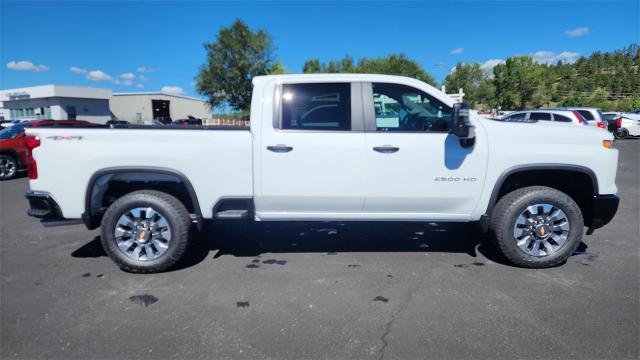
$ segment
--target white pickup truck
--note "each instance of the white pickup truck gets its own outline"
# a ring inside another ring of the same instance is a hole
[[[257,76],[253,81],[250,128],[162,127],[99,129],[63,128],[32,128],[27,130],[30,215],[41,218],[49,226],[83,221],[90,230],[102,226],[101,241],[106,252],[123,269],[136,272],[160,272],[174,265],[187,250],[193,228],[201,228],[203,221],[241,220],[272,221],[403,221],[478,222],[482,230],[491,230],[501,252],[517,267],[548,267],[563,263],[580,243],[585,225],[588,234],[611,221],[619,202],[615,180],[619,152],[612,148],[612,136],[606,130],[556,122],[509,123],[481,118],[437,89],[425,83],[405,77],[355,74]]]

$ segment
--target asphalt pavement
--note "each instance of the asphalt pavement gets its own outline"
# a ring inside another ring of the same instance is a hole
[[[538,359],[575,358],[639,359],[640,259],[639,191],[640,140],[616,141],[620,156],[617,182],[622,201],[614,222],[584,239],[576,254],[563,266],[543,270],[520,269],[505,264],[485,239],[465,224],[359,223],[229,223],[210,226],[198,236],[189,257],[171,272],[147,275],[129,274],[118,269],[100,248],[98,231],[88,231],[83,225],[47,228],[25,214],[27,204],[23,194],[28,186],[26,178],[0,182],[0,358],[139,358],[158,359],[179,358],[236,359],[299,358],[428,359],[461,358]]]

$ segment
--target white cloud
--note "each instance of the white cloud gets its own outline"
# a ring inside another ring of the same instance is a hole
[[[578,27],[580,28],[570,29],[565,31],[565,35],[569,36],[570,37],[579,37],[588,34],[590,30],[589,29],[588,27]]]
[[[493,78],[493,68],[498,65],[501,64],[505,64],[505,60],[503,59],[490,59],[479,65],[484,72],[489,78]]]
[[[450,53],[450,54],[455,55],[462,54],[464,50],[462,47],[460,47],[453,49]]]
[[[176,86],[165,86],[161,88],[161,92],[165,92],[179,95],[184,94],[184,90],[180,87]]]
[[[20,61],[12,61],[7,63],[6,66],[9,69],[20,71],[45,72],[50,69],[45,65],[40,64],[40,65],[33,64],[32,62],[24,60]]]
[[[138,88],[144,88],[144,85],[140,83],[139,83],[135,86]]]
[[[144,75],[140,74],[138,77],[141,81],[145,82],[149,80],[149,78]]]
[[[86,76],[86,79],[96,81],[112,81],[112,77],[104,72],[100,70],[94,70],[89,72],[88,72]],[[116,83],[115,80],[114,83]]]
[[[500,64],[505,64],[505,60],[503,59],[489,59],[480,65],[480,67],[484,70],[491,70],[496,66]]]
[[[133,84],[133,80],[125,79],[127,80],[123,80],[122,79],[121,84],[127,86],[132,86]]]
[[[121,79],[130,80],[134,79],[135,78],[135,74],[131,72],[127,72],[127,73],[120,74],[119,76]]]
[[[160,69],[154,68],[141,66],[136,69],[138,73],[149,73],[158,71]]]
[[[529,55],[537,62],[543,64],[554,64],[560,61],[567,63],[572,63],[576,61],[582,54],[575,52],[564,51],[558,54],[550,51],[539,51]]]
[[[70,71],[74,73],[81,74],[85,74],[87,73],[87,69],[77,67],[73,66],[69,68]]]
[[[445,66],[447,65],[443,62],[439,62],[432,65],[435,67],[440,68],[446,67]]]

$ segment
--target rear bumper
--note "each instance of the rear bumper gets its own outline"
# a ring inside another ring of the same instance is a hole
[[[619,197],[616,195],[596,195],[594,199],[593,210],[593,216],[592,221],[587,234],[591,234],[595,229],[603,227],[611,221],[615,215],[617,211],[619,204]]]
[[[62,214],[60,208],[56,202],[48,193],[42,192],[29,191],[24,194],[29,203],[29,208],[27,211],[27,215],[41,219],[41,223],[45,226],[55,226],[68,225],[82,223],[82,221],[78,219],[65,219]]]
[[[53,198],[49,194],[42,192],[38,192],[31,191],[24,193],[29,203],[29,208],[26,213],[30,216],[42,219],[51,220],[62,220],[63,218],[60,208]]]

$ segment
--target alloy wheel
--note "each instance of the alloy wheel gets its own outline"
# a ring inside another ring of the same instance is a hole
[[[159,212],[150,207],[138,207],[126,211],[117,221],[114,232],[115,239],[119,249],[127,256],[132,259],[138,261],[149,261],[154,260],[165,254],[171,242],[171,230],[168,222]]]
[[[567,216],[561,209],[550,204],[543,203],[529,206],[517,217],[513,230],[513,234],[520,250],[531,256],[539,257],[548,256],[560,250],[566,244],[570,228],[570,224]]]
[[[14,176],[17,170],[16,163],[10,159],[6,158],[2,158],[1,160],[0,158],[0,178],[5,179],[6,179],[10,178]]]

